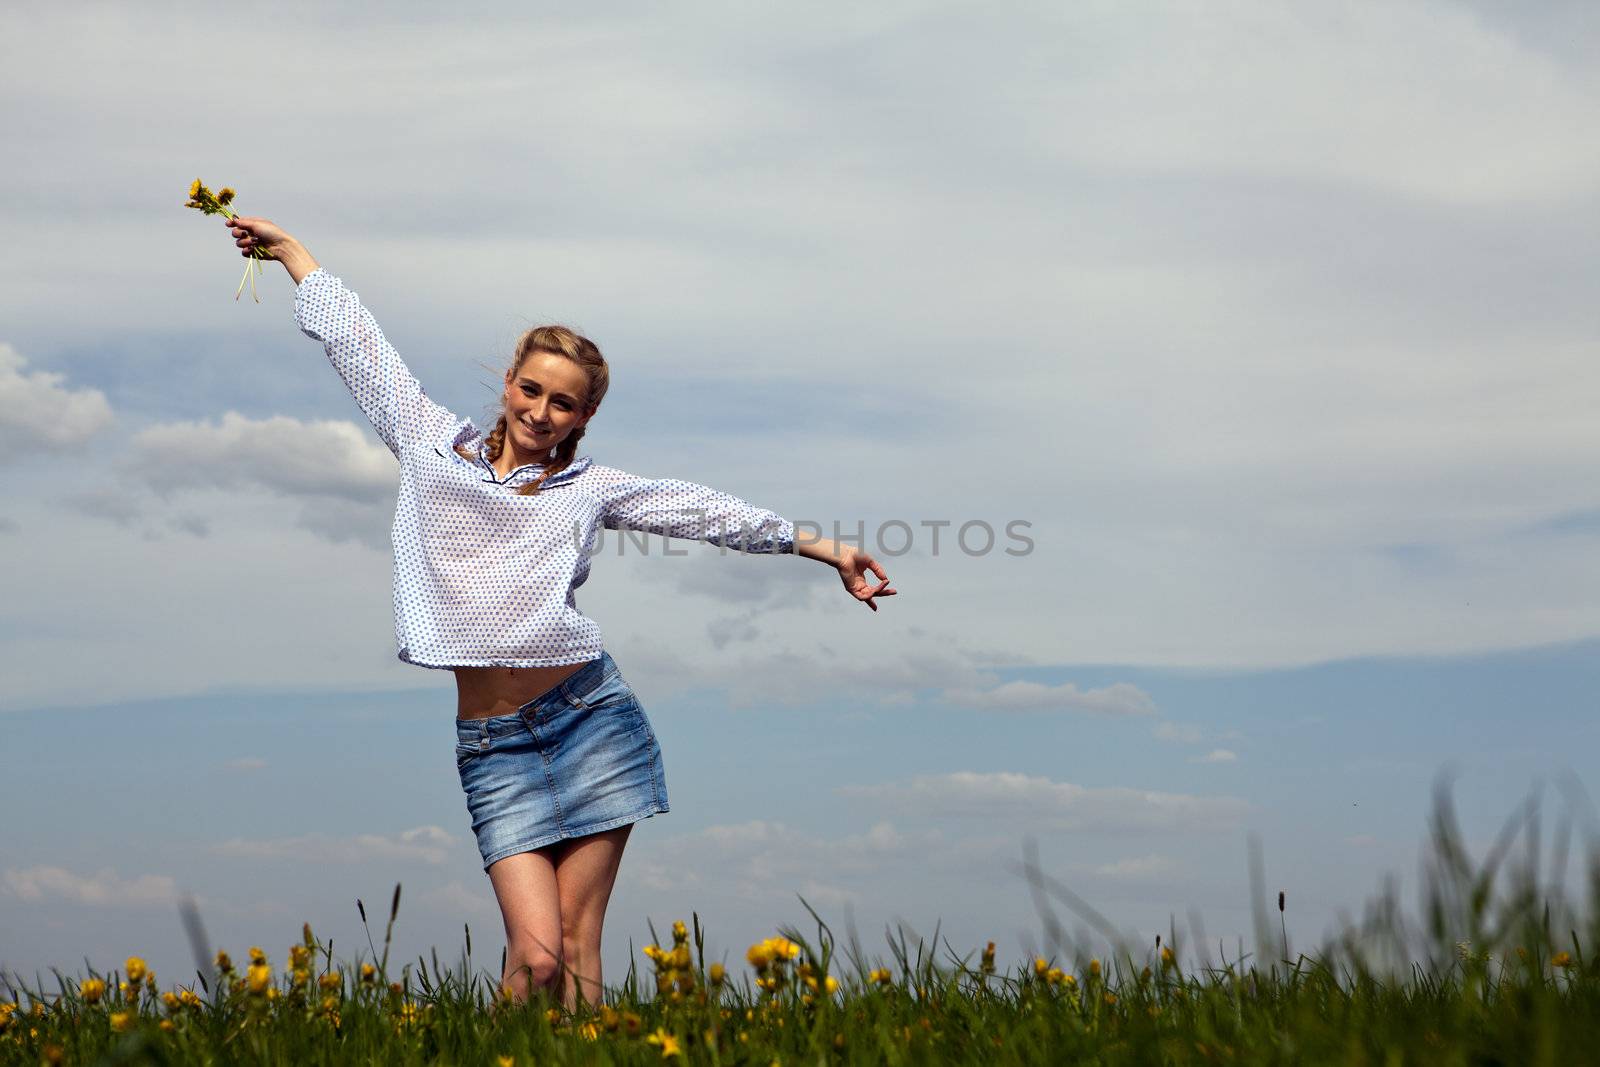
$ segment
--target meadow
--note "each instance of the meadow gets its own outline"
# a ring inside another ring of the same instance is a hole
[[[1369,902],[1363,917],[1311,953],[1290,954],[1281,893],[1272,901],[1252,864],[1257,946],[1278,946],[1265,954],[1230,953],[1175,925],[1149,945],[1129,946],[1092,906],[1029,861],[1027,871],[1050,956],[998,972],[993,944],[965,947],[888,938],[883,952],[868,954],[853,935],[842,946],[822,916],[808,934],[790,926],[752,946],[736,966],[707,960],[697,915],[648,946],[601,1006],[568,1015],[545,996],[514,1002],[499,989],[500,968],[474,967],[469,927],[458,967],[421,959],[392,967],[388,952],[402,898],[396,885],[380,950],[341,963],[306,923],[279,965],[257,946],[236,963],[224,949],[194,980],[163,988],[137,956],[106,973],[55,977],[50,989],[0,975],[0,1064],[385,1064],[704,1063],[708,1064],[1145,1063],[1528,1064],[1589,1061],[1600,1047],[1600,862],[1591,846],[1580,895],[1568,892],[1572,818],[1561,819],[1551,844],[1542,839],[1537,800],[1525,803],[1480,858],[1469,857],[1444,789],[1436,800],[1418,917],[1408,917],[1391,887]],[[1071,935],[1062,910],[1077,918]]]

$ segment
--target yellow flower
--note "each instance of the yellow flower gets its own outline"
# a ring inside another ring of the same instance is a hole
[[[725,967],[720,963],[713,963],[709,969],[709,979],[712,984],[717,985],[721,984],[725,978]]]
[[[105,982],[100,979],[92,978],[84,981],[80,986],[80,995],[86,1003],[97,1003],[105,992]]]
[[[1104,1001],[1107,1006],[1113,1006],[1117,1003],[1117,999],[1115,995],[1107,991],[1104,995]]]
[[[1089,966],[1089,970],[1092,977],[1098,978],[1101,973],[1101,966],[1098,959],[1091,959]]]
[[[267,962],[267,957],[263,950],[258,946],[253,946],[248,949],[248,954],[253,964],[263,964]]]
[[[839,984],[836,978],[832,976],[826,976],[824,985],[827,993],[832,994],[838,990]]]
[[[600,1027],[595,1021],[587,1021],[578,1028],[578,1035],[586,1040],[597,1040],[600,1035]]]
[[[770,946],[766,941],[751,945],[747,953],[747,961],[759,970],[764,968],[770,963],[772,956]]]
[[[137,984],[143,980],[146,974],[146,965],[144,960],[136,956],[129,956],[125,963],[125,968],[129,982]]]
[[[235,191],[229,187],[223,187],[217,194],[218,203],[225,206],[230,204],[235,195]]]
[[[993,941],[988,941],[982,956],[980,964],[980,969],[983,973],[988,974],[993,973],[995,969],[995,945]]]
[[[169,991],[161,994],[161,999],[165,1008],[171,1013],[176,1013],[182,1007],[182,1002],[178,995]]]
[[[375,980],[376,973],[376,969],[371,963],[362,963],[360,970],[360,977],[362,982],[371,982]]]
[[[1561,951],[1554,954],[1551,959],[1551,963],[1554,967],[1566,969],[1573,966],[1573,961],[1569,952],[1565,951]]]
[[[659,1046],[663,1058],[667,1058],[675,1055],[682,1056],[682,1048],[677,1038],[663,1028],[658,1027],[656,1031],[645,1039],[648,1043]]]
[[[686,925],[680,920],[674,922],[673,927],[673,932],[675,943],[683,943],[687,941],[688,933]]]
[[[336,990],[340,988],[342,984],[342,979],[340,974],[336,969],[323,974],[318,981],[319,988],[326,992]]]
[[[1050,968],[1045,974],[1045,979],[1047,983],[1052,985],[1059,984],[1064,984],[1067,976],[1060,968]]]
[[[1047,960],[1042,957],[1036,957],[1034,964],[1034,970],[1037,977],[1041,978],[1045,978],[1050,968]]]
[[[248,989],[251,993],[258,994],[266,991],[272,979],[272,972],[270,966],[263,962],[253,963],[248,969],[247,976]]]
[[[514,1067],[515,1060],[513,1056],[507,1055],[501,1055],[497,1057],[497,1063],[498,1067]]]
[[[1163,947],[1160,954],[1161,962],[1164,968],[1175,966],[1175,957],[1170,947]]]
[[[233,965],[230,956],[226,951],[219,950],[216,955],[216,965],[219,971],[225,972],[232,971]]]
[[[122,1032],[126,1031],[132,1027],[132,1013],[127,1011],[118,1011],[110,1013],[110,1022],[111,1028],[115,1031]]]
[[[159,1023],[159,1029],[165,1032],[173,1032],[176,1028],[175,1024],[169,1019],[162,1019]]]
[[[893,980],[892,972],[885,968],[875,968],[869,973],[868,980],[886,986],[891,984]]]
[[[201,180],[197,178],[192,184],[189,190],[189,196],[193,199],[198,199],[205,190]]]

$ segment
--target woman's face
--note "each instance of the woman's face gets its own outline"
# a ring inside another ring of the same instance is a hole
[[[583,406],[587,388],[587,377],[577,363],[560,355],[536,351],[528,356],[514,373],[508,371],[504,402],[508,438],[521,452],[543,457],[575,430],[585,425],[592,413],[585,411]]]

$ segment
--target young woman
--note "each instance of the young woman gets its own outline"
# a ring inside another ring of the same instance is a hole
[[[600,953],[602,921],[632,823],[669,810],[660,749],[646,714],[602,643],[599,627],[578,611],[573,592],[585,580],[600,527],[699,539],[748,551],[800,554],[835,567],[849,593],[876,612],[876,597],[895,595],[882,568],[869,554],[831,540],[796,541],[794,523],[715,489],[673,479],[646,479],[593,463],[575,450],[609,385],[608,367],[594,343],[561,326],[538,327],[523,334],[505,378],[502,412],[489,434],[430,400],[354,293],[318,265],[300,243],[264,217],[223,219],[244,256],[257,251],[283,263],[296,285],[295,317],[303,332],[324,344],[328,357],[400,465],[399,495],[393,524],[395,625],[399,659],[419,666],[453,670],[458,687],[456,761],[480,853],[503,914],[508,947],[502,986],[518,1001],[547,986],[572,1010],[579,998],[598,1003],[602,991]]]

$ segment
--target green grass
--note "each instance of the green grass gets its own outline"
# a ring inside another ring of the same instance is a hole
[[[77,1063],[464,1063],[653,1063],[804,1064],[960,1062],[1469,1064],[1586,1062],[1600,1055],[1600,964],[1592,950],[1600,936],[1600,863],[1591,860],[1581,909],[1563,891],[1573,821],[1562,819],[1546,861],[1535,799],[1522,806],[1481,859],[1468,857],[1445,790],[1438,791],[1420,918],[1406,918],[1391,886],[1370,903],[1364,917],[1314,953],[1290,956],[1281,903],[1268,900],[1252,862],[1257,945],[1278,947],[1270,959],[1208,952],[1175,928],[1149,946],[1119,945],[1091,958],[1089,943],[1069,940],[1055,908],[1067,907],[1109,947],[1116,933],[1091,907],[1028,860],[1024,865],[1054,958],[996,974],[984,949],[891,940],[873,959],[854,940],[842,947],[819,916],[812,936],[784,928],[794,958],[716,976],[705,959],[699,918],[631,969],[601,1010],[566,1018],[543,998],[490,1011],[500,971],[472,970],[470,943],[458,969],[420,959],[391,973],[387,956],[401,894],[397,885],[382,953],[344,967],[305,927],[287,970],[257,971],[254,991],[247,966],[196,978],[186,1004],[112,972],[101,995],[56,971],[56,990],[27,988],[8,976],[0,987],[17,1006],[0,1035],[0,1064]]]

